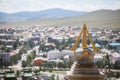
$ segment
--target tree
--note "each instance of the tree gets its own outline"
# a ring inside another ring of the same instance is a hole
[[[65,64],[61,62],[60,61],[57,65],[58,68],[65,68]]]
[[[27,67],[27,62],[26,61],[22,61],[22,67]]]
[[[31,58],[34,59],[36,55],[36,51],[34,49],[30,54]]]
[[[31,66],[31,63],[32,59],[31,55],[28,55],[27,58],[27,66]]]
[[[17,44],[19,43],[15,42],[13,44],[13,49],[16,50],[17,46]]]
[[[55,75],[53,74],[52,73],[50,80],[55,80],[55,77],[54,79]]]
[[[5,62],[3,63],[5,67],[8,67],[10,64],[11,63],[7,61],[3,61]]]
[[[48,56],[45,54],[43,54],[42,57],[46,58]]]
[[[18,69],[16,74],[18,75],[16,76],[19,76],[20,72]]]
[[[42,52],[46,51],[46,46],[44,44],[40,44],[39,51],[41,50]]]
[[[110,72],[111,65],[110,62],[110,55],[106,54],[106,56],[104,58],[104,64],[106,69],[107,67],[108,71],[106,74],[109,76],[111,75]]]
[[[96,64],[98,68],[103,68],[103,61],[98,61],[94,64]]]
[[[118,60],[116,60],[114,66],[115,69],[120,69],[120,59]]]
[[[20,54],[16,54],[12,56],[11,59],[11,63],[13,64],[17,64],[18,60],[22,59],[21,58],[21,55]]]

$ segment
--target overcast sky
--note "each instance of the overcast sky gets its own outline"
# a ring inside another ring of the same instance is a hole
[[[0,0],[0,12],[5,12],[12,13],[22,11],[36,11],[52,8],[59,8],[72,10],[81,11],[92,11],[100,9],[111,9],[113,10],[120,9],[120,0]]]

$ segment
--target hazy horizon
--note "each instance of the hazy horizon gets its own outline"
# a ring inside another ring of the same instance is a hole
[[[11,0],[13,1],[9,0],[0,0],[0,12],[10,13],[14,13],[24,11],[40,11],[48,9],[57,8],[65,9],[69,10],[80,11],[85,11],[89,12],[102,9],[108,9],[113,10],[120,9],[120,0],[68,0],[70,1],[66,0],[59,0],[61,1],[53,0]]]
[[[35,12],[48,10],[57,9],[68,10],[70,9],[57,8],[47,8],[49,9],[45,9],[36,11],[20,11],[11,13],[7,12],[4,12],[0,11],[0,12],[4,13],[11,14],[22,12]],[[116,10],[120,10],[118,9],[113,9],[115,10],[111,9],[97,9],[100,10],[114,10],[112,11]],[[84,11],[85,12],[91,12],[96,11],[98,10],[95,10],[91,11]],[[69,11],[71,11],[82,12],[82,11],[72,10]]]

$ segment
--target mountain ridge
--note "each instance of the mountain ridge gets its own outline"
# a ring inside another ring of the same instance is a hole
[[[120,9],[116,10],[100,10],[89,12],[86,13],[81,15],[69,17],[57,18],[46,18],[42,19],[30,20],[20,22],[10,23],[1,24],[0,26],[3,27],[1,26],[5,27],[4,26],[10,27],[8,26],[29,26],[40,25],[38,26],[43,27],[47,26],[45,27],[54,26],[81,26],[81,24],[86,23],[87,23],[89,27],[100,27],[115,28],[120,28]]]
[[[39,11],[25,11],[13,13],[10,14],[6,13],[0,12],[0,22],[16,22],[30,20],[40,19],[49,18],[59,18],[68,17],[81,15],[86,13],[88,12],[82,11],[78,12],[80,11],[67,10],[58,8],[52,8],[54,9],[50,9]]]

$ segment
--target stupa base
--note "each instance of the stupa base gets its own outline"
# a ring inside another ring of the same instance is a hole
[[[76,63],[78,62],[75,62],[72,67],[70,71],[67,72],[67,75],[65,80],[105,80],[105,76],[102,74],[100,74],[100,73],[96,66],[93,64],[89,65],[91,64],[87,65],[88,64],[84,65],[83,64],[81,65]]]

